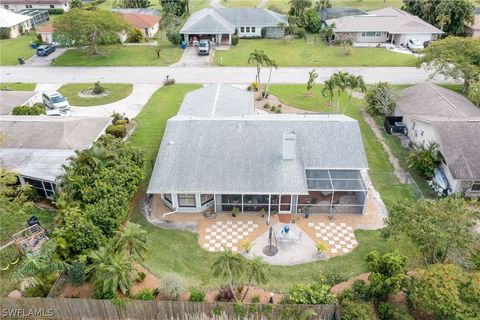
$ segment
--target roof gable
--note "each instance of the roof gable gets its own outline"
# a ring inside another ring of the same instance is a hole
[[[3,28],[9,28],[31,19],[31,17],[30,16],[18,14],[8,10],[0,8],[0,27]]]
[[[234,25],[228,21],[211,8],[205,8],[192,14],[182,28],[181,27],[180,33],[234,33],[235,29]]]
[[[134,13],[121,13],[124,20],[128,23],[133,27],[138,28],[151,28],[158,24],[160,20],[160,16],[142,14]]]

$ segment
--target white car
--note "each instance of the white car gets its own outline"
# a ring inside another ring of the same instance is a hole
[[[43,102],[49,109],[68,110],[70,107],[69,103],[65,97],[56,91],[51,90],[53,91],[47,91],[42,94],[42,98]]]
[[[65,110],[54,109],[52,110],[47,110],[46,113],[47,116],[69,116],[71,115],[71,111],[65,109]]]
[[[412,51],[423,50],[424,48],[423,43],[421,41],[414,39],[409,39],[407,43],[407,47]]]
[[[210,45],[208,40],[203,39],[201,40],[200,40],[198,45],[197,50],[198,55],[209,55],[210,49]]]

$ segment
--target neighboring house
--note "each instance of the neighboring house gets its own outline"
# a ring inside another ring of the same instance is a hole
[[[43,42],[46,43],[50,44],[53,43],[53,30],[54,32],[53,24],[49,23],[48,23],[36,29],[36,33],[41,35]]]
[[[22,9],[20,10],[15,11],[15,13],[23,15],[26,15],[31,17],[30,23],[31,23],[32,28],[35,27],[35,28],[42,24],[50,20],[48,10],[42,9]]]
[[[0,0],[0,4],[3,8],[11,10],[30,9],[61,9],[64,11],[68,11],[70,8],[69,4],[69,0]]]
[[[31,22],[30,22],[32,18],[30,16],[18,14],[8,10],[0,8],[0,29],[9,31],[9,38],[15,38],[19,36],[23,33],[30,30],[32,27]]]
[[[340,18],[327,20],[327,25],[335,25],[334,31],[336,40],[350,40],[356,43],[389,43],[397,45],[405,44],[411,39],[415,39],[423,42],[437,39],[444,32],[433,26],[416,16],[401,10],[389,7],[384,9],[369,11],[367,15],[344,16]]]
[[[469,36],[473,37],[478,38],[480,37],[480,8],[475,8],[474,16],[474,20],[473,24],[470,24],[466,25],[465,30],[466,35]]]
[[[29,183],[42,197],[51,198],[56,189],[57,177],[64,173],[62,166],[68,163],[68,158],[74,155],[75,150],[83,150],[89,148],[104,132],[111,121],[109,117],[99,118],[59,117],[37,116],[1,116],[0,121],[0,134],[2,141],[0,148],[0,167],[10,170],[18,175],[21,184]]]
[[[121,13],[124,20],[134,28],[139,29],[142,33],[145,38],[153,38],[158,31],[159,27],[159,23],[161,19],[160,16],[147,14],[133,13]]]
[[[189,213],[200,212],[211,206],[217,212],[228,212],[237,207],[240,212],[292,213],[301,212],[308,207],[312,213],[334,214],[339,213],[363,214],[366,207],[368,189],[363,178],[362,171],[366,171],[368,166],[358,122],[344,115],[298,114],[255,114],[252,93],[231,86],[216,84],[191,92],[186,96],[177,115],[168,121],[147,192],[152,196],[153,207],[162,202],[173,211]]]
[[[38,92],[32,91],[5,91],[1,90],[0,93],[0,115],[9,115],[16,106],[32,106],[35,102],[37,95],[38,97]]]
[[[253,37],[261,37],[261,30],[265,27],[266,38],[282,38],[284,35],[284,31],[280,25],[288,26],[288,18],[286,16],[264,8],[205,8],[192,14],[180,31],[186,41],[190,44],[193,38],[201,39],[205,38],[210,40],[214,39],[217,44],[231,44],[231,39],[234,34],[244,38]]]
[[[470,189],[476,180],[480,184],[480,162],[478,158],[480,154],[480,109],[460,94],[433,84],[426,82],[402,90],[395,108],[394,115],[403,118],[402,122],[406,125],[408,138],[416,145],[427,145],[431,143],[437,143],[440,151],[446,160],[442,168],[448,180],[452,192],[464,194],[466,192],[471,195]],[[466,168],[458,169],[459,165]]]

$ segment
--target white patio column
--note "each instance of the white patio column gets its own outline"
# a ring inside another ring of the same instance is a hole
[[[189,44],[189,34],[184,34],[185,40],[188,47]]]
[[[229,40],[228,44],[231,45],[232,36],[233,35],[229,34]]]

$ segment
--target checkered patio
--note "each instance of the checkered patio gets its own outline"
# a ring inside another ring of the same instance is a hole
[[[345,223],[325,222],[327,223],[321,222],[317,223],[309,222],[308,227],[314,228],[316,237],[319,241],[326,244],[331,255],[335,255],[344,254],[352,251],[358,244],[354,235],[353,228]]]
[[[239,220],[237,221],[216,221],[206,228],[203,241],[203,247],[210,252],[224,251],[224,248],[230,249],[234,252],[239,252],[242,248],[242,243],[248,236],[254,232],[254,230],[259,228],[259,225],[252,220],[243,221]]]

